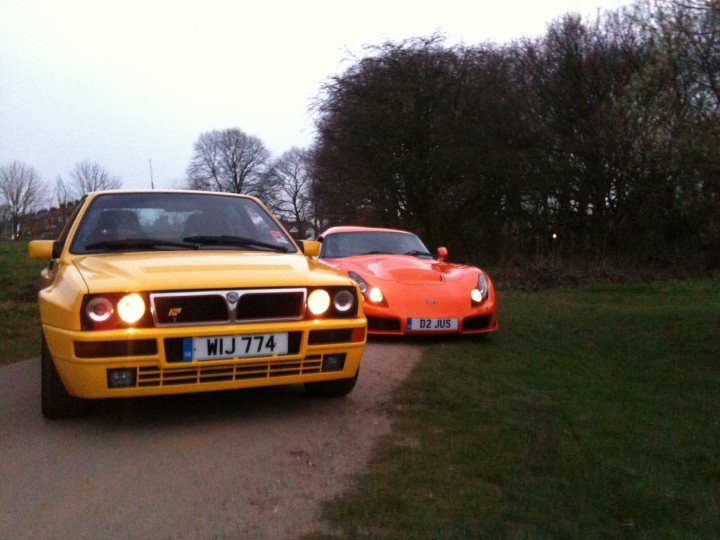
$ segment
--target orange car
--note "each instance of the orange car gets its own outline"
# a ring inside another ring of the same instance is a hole
[[[439,247],[435,259],[416,234],[400,230],[351,226],[329,228],[318,238],[322,243],[319,260],[346,273],[358,283],[365,298],[364,311],[368,321],[368,332],[378,334],[486,333],[497,329],[495,290],[489,276],[478,268],[445,262],[447,248]]]

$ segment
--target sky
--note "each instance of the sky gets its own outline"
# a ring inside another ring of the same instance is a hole
[[[54,185],[59,175],[67,181],[74,165],[85,159],[100,163],[127,188],[150,188],[151,176],[156,188],[182,187],[196,140],[205,131],[238,128],[261,139],[275,158],[293,147],[310,147],[314,137],[314,114],[310,108],[323,83],[361,58],[364,47],[442,32],[448,44],[507,43],[517,38],[542,36],[548,24],[569,11],[592,17],[601,9],[612,9],[627,4],[629,0],[368,0],[349,2],[345,0],[233,0],[121,0],[0,0],[0,166],[18,160],[35,168],[46,183]]]

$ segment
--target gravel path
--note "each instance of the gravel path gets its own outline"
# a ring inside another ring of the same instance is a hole
[[[90,417],[52,422],[44,420],[39,413],[39,361],[35,359],[0,367],[0,538],[194,538],[295,538],[322,527],[317,514],[319,501],[329,499],[343,490],[351,474],[362,470],[375,439],[391,430],[386,404],[394,387],[405,378],[422,351],[419,345],[382,341],[367,344],[358,385],[348,397],[334,401],[310,398],[300,385],[247,391],[108,402],[94,409]]]

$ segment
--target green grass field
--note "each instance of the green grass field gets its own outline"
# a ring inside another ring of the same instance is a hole
[[[37,292],[40,281],[40,271],[48,262],[30,259],[27,255],[27,243],[0,240],[0,340],[3,345],[3,353],[0,357],[0,365],[9,363],[39,355],[39,338],[40,334],[37,305]]]
[[[508,291],[500,292],[500,331],[484,339],[446,339],[430,345],[412,374],[395,395],[396,424],[393,433],[378,444],[366,473],[357,478],[352,492],[324,505],[324,517],[345,536],[401,538],[720,538],[720,278],[680,282],[554,290],[530,293]]]
[[[421,538],[720,538],[720,277],[686,281],[548,290],[540,292],[499,291],[501,329],[492,336],[434,340],[428,343],[424,357],[394,396],[394,432],[380,441],[365,472],[356,478],[351,491],[323,506],[324,516],[343,537]],[[5,350],[0,363],[7,363],[38,355],[37,285],[44,262],[28,259],[25,243],[0,241],[0,330]]]

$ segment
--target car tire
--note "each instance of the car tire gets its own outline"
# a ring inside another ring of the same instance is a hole
[[[308,393],[314,396],[321,397],[327,397],[332,398],[345,396],[353,390],[357,382],[359,373],[359,368],[354,377],[348,378],[325,381],[309,382],[305,383],[305,388]]]
[[[85,411],[85,400],[73,397],[69,395],[59,375],[55,366],[46,342],[43,335],[41,343],[41,406],[43,417],[50,419],[58,419],[79,416]]]

